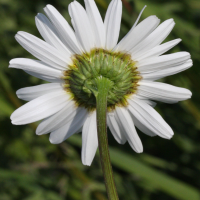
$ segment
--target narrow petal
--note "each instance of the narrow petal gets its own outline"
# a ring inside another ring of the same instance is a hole
[[[37,58],[50,65],[57,69],[66,69],[68,64],[71,64],[72,62],[69,56],[66,55],[66,57],[62,56],[59,51],[52,46],[40,39],[28,33],[20,31],[20,32],[17,33],[15,37],[16,39],[20,44],[20,45]]]
[[[59,81],[63,75],[62,72],[62,71],[55,69],[41,61],[31,59],[23,58],[14,58],[16,59],[12,59],[9,63],[10,64],[9,67],[12,68],[22,69],[23,70],[30,74],[39,78],[45,77],[48,78],[44,80],[55,82]]]
[[[52,116],[49,117],[43,120],[39,125],[36,130],[36,134],[39,135],[46,134],[50,132],[54,131],[60,128],[66,124],[67,124],[72,121],[75,116],[82,111],[83,108],[77,108],[74,103],[73,101],[68,101],[65,107],[61,110]]]
[[[19,125],[26,124],[41,120],[42,119],[50,116],[54,114],[63,108],[66,104],[66,102],[69,98],[68,94],[64,91],[60,91],[56,92],[52,92],[39,97],[29,102],[22,106],[12,113],[11,118],[13,124]]]
[[[118,107],[116,109],[117,116],[119,119],[121,126],[124,128],[125,132],[126,138],[130,145],[133,149],[134,150],[138,153],[144,152],[143,151],[143,147],[140,138],[138,136],[137,132],[136,132],[134,124],[128,111],[126,108]]]
[[[133,26],[131,30],[128,33],[119,43],[114,50],[116,50],[128,52],[133,48],[139,43],[145,39],[143,38],[145,38],[157,27],[160,22],[160,20],[155,16],[150,16],[144,20],[135,27]]]
[[[146,74],[141,74],[141,76],[142,76],[144,80],[157,80],[162,78],[165,77],[179,73],[189,68],[193,65],[193,63],[191,59],[190,59],[184,63],[184,64],[173,67],[168,68],[163,70],[161,70],[154,72]]]
[[[145,133],[148,134],[147,130],[149,129],[150,131],[149,133],[153,132],[163,138],[170,139],[173,135],[174,134],[171,128],[170,127],[163,119],[160,115],[160,114],[155,111],[152,107],[136,98],[134,99],[129,99],[129,104],[128,108],[132,115],[147,129],[143,129],[141,125],[137,128],[142,128],[141,131],[143,131],[145,130]]]
[[[106,38],[105,33],[105,27],[99,11],[96,5],[94,0],[84,0],[88,17],[92,26],[92,29],[94,33],[95,39],[95,43],[97,48],[105,48],[105,42]]]
[[[139,20],[144,10],[147,6],[145,5],[139,14],[139,15],[134,24],[132,27],[132,29],[135,28],[138,23]]]
[[[95,47],[95,40],[93,31],[89,20],[87,14],[85,10],[81,5],[81,4],[76,1],[73,2],[69,4],[69,13],[73,21],[73,23],[72,23],[75,30],[75,32],[77,39],[81,45],[85,52],[88,52]]]
[[[186,62],[191,57],[189,53],[187,52],[176,52],[178,53],[174,53],[166,55],[158,56],[160,57],[146,59],[142,61],[138,62],[137,67],[138,65],[138,71],[139,69],[140,73],[148,73],[153,72],[164,69],[171,67],[180,65]]]
[[[141,61],[147,58],[156,57],[161,55],[169,50],[175,46],[180,42],[181,42],[181,39],[177,39],[170,41],[163,44],[157,46],[152,49],[151,49],[141,56],[136,58],[137,61]]]
[[[52,132],[51,131],[50,137],[49,139],[52,144],[57,144],[61,143],[72,135],[76,133],[80,132],[80,130],[84,123],[87,117],[87,113],[86,109],[83,109],[75,115],[75,117],[66,124],[60,128]]]
[[[78,43],[75,34],[73,30],[66,20],[64,18],[56,9],[56,8],[51,5],[47,5],[44,9],[45,12],[53,24],[56,29],[56,30],[59,34],[60,37],[66,46],[73,52],[79,54],[81,54],[82,51],[79,44]]]
[[[96,112],[95,110],[92,114],[88,115],[88,116],[83,126],[82,135],[82,150],[81,154],[82,162],[84,165],[90,166],[96,153],[96,152],[98,145],[97,125],[96,122]]]
[[[147,81],[143,81],[139,82],[138,92],[137,95],[141,96],[141,97],[146,99],[147,98],[167,103],[176,103],[176,102],[185,100],[191,98],[192,93],[187,89],[178,87],[163,83]]]
[[[107,121],[108,127],[109,127],[111,132],[116,140],[119,144],[125,144],[126,140],[127,141],[122,129],[118,123],[116,119],[116,118],[115,114],[116,115],[115,111],[113,112],[108,112],[107,115]]]
[[[24,70],[26,73],[30,75],[38,78],[45,81],[53,83],[64,83],[64,80],[59,77],[49,76],[51,75],[45,75],[38,73],[26,70]]]
[[[49,93],[59,91],[63,91],[63,89],[60,83],[47,83],[49,84],[44,84],[36,86],[28,87],[20,89],[16,92],[17,95],[19,99],[22,99],[26,101],[30,101],[43,95]]]
[[[122,4],[121,0],[112,0],[107,10],[104,23],[106,32],[106,47],[108,50],[112,50],[116,45],[118,41],[120,29],[121,22],[122,10]]]
[[[65,46],[59,38],[58,34],[55,29],[51,22],[49,20],[46,16],[40,13],[35,17],[36,25],[41,35],[45,40],[48,43],[53,46],[58,50],[65,56],[70,57],[72,54],[69,49]]]
[[[132,56],[133,60],[136,60],[136,58],[144,54],[149,50],[162,43],[169,34],[173,28],[175,24],[173,20],[174,19],[170,19],[165,21],[161,24],[146,38],[140,43],[132,49],[131,48],[130,52]]]

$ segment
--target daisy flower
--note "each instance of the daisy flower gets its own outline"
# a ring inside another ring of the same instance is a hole
[[[42,120],[36,130],[37,135],[50,133],[50,143],[59,144],[74,134],[82,131],[82,161],[84,165],[91,165],[98,146],[95,91],[98,86],[97,80],[103,78],[109,81],[110,85],[107,98],[107,125],[117,142],[121,144],[128,142],[135,152],[140,153],[144,150],[141,141],[136,131],[135,127],[150,136],[159,136],[169,140],[173,135],[173,131],[160,115],[153,107],[157,104],[151,100],[173,103],[191,98],[190,90],[155,81],[164,77],[178,73],[192,66],[192,61],[188,52],[180,52],[162,55],[179,43],[182,39],[177,39],[161,44],[173,29],[175,23],[173,19],[168,19],[159,25],[160,21],[156,16],[150,16],[138,24],[139,20],[144,8],[128,34],[118,43],[122,11],[122,0],[112,0],[108,7],[104,21],[102,19],[94,0],[85,0],[85,9],[76,0],[69,4],[69,13],[71,17],[72,27],[52,5],[47,5],[44,9],[46,16],[40,13],[35,17],[37,27],[44,41],[28,33],[20,31],[14,36],[20,45],[38,59],[16,58],[11,60],[9,67],[23,70],[29,74],[51,83],[24,88],[17,91],[18,98],[29,102],[16,110],[11,116],[12,123],[18,125],[26,124]]]

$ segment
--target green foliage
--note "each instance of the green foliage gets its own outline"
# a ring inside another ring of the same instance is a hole
[[[40,37],[35,25],[34,16],[39,12],[43,12],[42,8],[48,3],[54,5],[70,23],[67,7],[70,2],[69,0],[37,0],[33,1],[17,0],[0,0],[0,15],[1,19],[0,28],[0,60],[1,64],[0,73],[0,127],[1,131],[0,138],[0,200],[62,200],[66,199],[75,200],[103,200],[107,199],[98,155],[90,168],[83,166],[80,159],[81,143],[81,135],[77,135],[70,138],[65,142],[59,145],[53,145],[48,142],[48,135],[38,137],[34,134],[37,123],[24,126],[15,126],[11,124],[9,117],[14,110],[25,103],[17,99],[15,91],[23,87],[41,84],[43,81],[25,74],[22,70],[8,69],[9,60],[18,57],[33,57],[27,52],[15,41],[14,36],[19,29]],[[199,101],[200,51],[199,47],[200,29],[200,0],[194,0],[188,1],[184,0],[150,0],[123,0],[124,4],[120,39],[126,34],[133,24],[143,6],[148,5],[143,14],[142,19],[150,15],[156,15],[163,21],[173,17],[177,25],[165,41],[181,37],[182,41],[177,47],[173,48],[170,52],[185,51],[190,51],[194,64],[192,68],[179,74],[165,78],[161,81],[187,88],[194,92],[191,100],[172,105],[158,103],[156,109],[170,125],[175,132],[175,136],[169,141],[158,137],[152,138],[139,132],[145,149],[143,154],[137,154],[126,144],[122,146],[116,143],[109,132],[109,140],[111,155],[116,183],[120,199],[131,200],[172,200],[176,199],[183,200],[199,200],[200,176],[200,166],[199,157],[200,147],[199,143],[200,139],[200,106]],[[96,0],[103,17],[104,17],[109,0]],[[83,4],[82,0],[78,1]]]

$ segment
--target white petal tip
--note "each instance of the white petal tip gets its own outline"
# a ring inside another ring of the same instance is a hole
[[[14,119],[13,115],[15,112],[15,111],[11,114],[10,118],[13,123]]]
[[[82,162],[83,164],[84,165],[89,167],[90,165],[91,167],[91,163],[88,163]]]
[[[15,36],[20,35],[24,33],[24,31],[18,31]]]
[[[20,92],[20,89],[16,91],[16,95],[18,96]]]
[[[174,20],[175,19],[172,18],[168,19],[168,21],[174,22]]]
[[[36,131],[36,135],[41,136],[39,135],[44,135],[41,133],[37,133]]]
[[[172,139],[173,135],[171,135],[168,139],[170,139],[168,140]]]
[[[164,135],[166,136],[162,138],[169,140],[173,137],[174,133],[171,135]]]
[[[142,153],[143,151],[143,147],[142,143],[139,144],[134,147],[135,152],[138,153]]]
[[[50,133],[50,135],[49,140],[51,144],[59,144],[60,142],[59,143],[57,139],[52,137]]]
[[[18,120],[18,116],[14,115],[17,113],[13,112],[14,113],[10,116],[11,122],[13,125],[24,125],[29,123],[25,123],[21,120]]]
[[[50,136],[49,140],[51,144],[59,144],[60,142],[53,140]]]
[[[9,62],[9,64],[14,64],[16,59],[15,57],[13,60],[12,58]],[[10,67],[10,66],[9,65],[9,67]]]
[[[126,142],[127,141],[117,141],[120,145],[124,145]]]
[[[87,166],[91,166],[92,162],[91,160],[85,160],[84,158],[84,161],[82,157],[82,161],[83,165]]]
[[[141,149],[137,149],[135,150],[137,154],[138,153],[143,153],[143,148]]]
[[[16,125],[14,121],[12,121],[10,122],[14,125]]]
[[[185,54],[185,56],[189,56],[189,58],[191,58],[191,54],[189,52],[183,51],[183,54]]]
[[[164,136],[163,137],[164,139],[168,139],[169,140],[173,137],[174,133],[172,129],[171,132],[170,132]]]
[[[50,134],[49,140],[51,144],[59,144],[63,142],[64,141],[63,138],[59,138],[54,135],[56,134]],[[53,135],[53,136],[52,137],[52,135]]]
[[[13,121],[10,122],[14,125],[24,125],[24,123],[16,121],[11,120]]]
[[[47,8],[54,8],[51,4],[47,4],[46,7]]]
[[[36,14],[35,19],[37,21],[42,19],[40,19],[42,15],[41,13],[37,13],[37,16]]]
[[[190,90],[186,89],[185,90],[185,99],[182,100],[186,100],[189,99],[192,97],[192,92]]]
[[[47,4],[43,9],[45,11],[49,11],[53,9],[55,9],[51,4]]]
[[[45,134],[45,133],[37,129],[36,130],[36,135],[40,135],[38,136]]]

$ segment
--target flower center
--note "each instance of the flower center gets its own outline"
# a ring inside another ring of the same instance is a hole
[[[79,55],[75,55],[73,58],[73,65],[69,66],[68,70],[64,71],[63,79],[65,80],[64,89],[70,93],[72,97],[72,99],[76,102],[77,106],[81,106],[87,108],[88,110],[92,110],[96,108],[96,99],[93,92],[97,91],[97,84],[96,80],[101,77],[108,78],[106,79],[110,80],[111,86],[107,98],[107,106],[109,110],[114,109],[116,105],[119,106],[127,106],[127,100],[128,96],[136,92],[137,87],[137,83],[141,78],[137,70],[136,63],[132,60],[130,55],[119,52],[113,52],[102,49],[93,49],[90,53]]]

